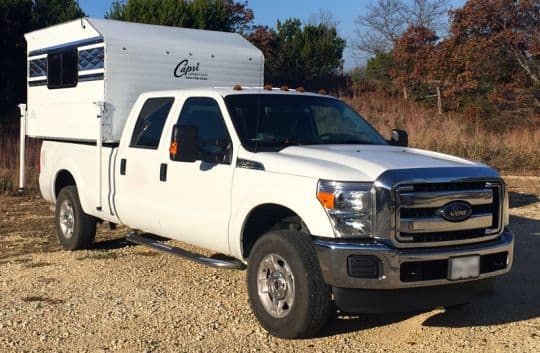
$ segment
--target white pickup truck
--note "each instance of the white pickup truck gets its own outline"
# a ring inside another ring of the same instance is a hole
[[[407,147],[407,134],[396,129],[388,141],[345,103],[327,95],[286,89],[231,87],[225,88],[200,88],[145,92],[138,95],[117,142],[107,142],[98,126],[97,142],[48,138],[42,143],[40,185],[43,198],[56,204],[56,226],[61,245],[70,250],[91,248],[98,222],[122,224],[133,230],[127,239],[215,267],[247,270],[247,285],[251,307],[262,326],[274,335],[289,338],[314,336],[324,324],[333,304],[344,313],[374,313],[424,309],[461,304],[492,290],[494,278],[511,270],[514,239],[508,226],[508,198],[505,185],[499,174],[488,166],[456,157]],[[226,256],[206,257],[161,243],[147,233],[179,240]],[[23,112],[23,124],[38,124],[32,121],[32,97],[29,93],[29,109]],[[99,104],[98,120],[106,114],[107,104]]]

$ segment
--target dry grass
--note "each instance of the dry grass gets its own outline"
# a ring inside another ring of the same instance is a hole
[[[19,155],[19,137],[17,129],[5,129],[0,129],[0,193],[7,193],[12,192],[17,189],[18,185]],[[37,167],[39,160],[41,141],[33,139],[28,139],[26,146],[26,165],[27,185],[29,189],[36,189],[38,184],[38,178]]]
[[[417,103],[406,101],[399,97],[391,97],[373,93],[364,93],[347,101],[387,137],[393,127],[408,130],[411,146],[452,154],[487,163],[506,173],[532,173],[540,170],[540,127],[538,123],[528,128],[507,128],[499,132],[489,132],[479,123],[466,119],[462,113],[448,113],[442,116],[437,115],[436,110]],[[19,146],[17,129],[5,129],[0,129],[0,193],[10,193],[18,188],[18,164]],[[36,189],[38,177],[37,167],[41,142],[30,138],[27,142],[27,184],[30,189]]]
[[[527,128],[517,128],[507,127],[498,132],[489,131],[480,123],[466,117],[459,113],[449,113],[439,116],[435,109],[417,103],[406,101],[399,97],[392,97],[371,93],[366,93],[347,100],[350,104],[373,124],[384,136],[389,136],[392,128],[400,128],[406,130],[409,134],[410,146],[447,153],[486,163],[506,173],[529,173],[540,169],[540,127],[538,123],[532,124]]]

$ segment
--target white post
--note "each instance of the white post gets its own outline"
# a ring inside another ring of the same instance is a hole
[[[97,122],[97,130],[96,149],[97,147],[96,160],[97,167],[96,169],[97,191],[97,203],[96,210],[101,211],[102,209],[102,142],[103,138],[102,121],[104,110],[104,102],[101,101],[96,103],[98,107]]]
[[[443,112],[442,100],[440,86],[437,86],[436,88],[437,92],[437,96],[438,114],[441,115],[443,114]]]
[[[26,104],[19,104],[18,106],[20,110],[20,140],[19,163],[19,186],[18,191],[22,193],[25,189],[25,154],[26,132],[26,114],[27,110],[26,108]]]

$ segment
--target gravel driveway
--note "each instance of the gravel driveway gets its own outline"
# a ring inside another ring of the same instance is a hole
[[[507,177],[511,190],[511,227],[516,235],[516,252],[513,271],[500,279],[496,295],[467,306],[462,310],[446,312],[442,309],[418,314],[386,315],[338,316],[331,320],[318,338],[307,340],[283,340],[272,337],[259,327],[249,308],[245,284],[245,272],[213,269],[139,246],[127,245],[123,238],[124,229],[110,230],[104,226],[99,227],[96,248],[89,251],[69,252],[61,250],[54,235],[52,213],[38,195],[14,196],[0,196],[0,352],[304,352],[514,352],[540,352],[540,178]]]

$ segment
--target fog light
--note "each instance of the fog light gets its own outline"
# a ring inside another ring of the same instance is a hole
[[[380,277],[380,269],[381,265],[379,260],[376,256],[366,255],[353,255],[348,257],[348,272],[349,276],[356,278],[361,278],[374,279]]]

